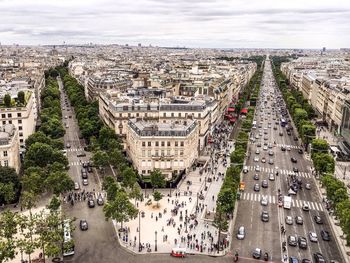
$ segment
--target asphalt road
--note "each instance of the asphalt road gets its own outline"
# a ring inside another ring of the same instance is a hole
[[[280,113],[272,111],[272,104],[277,93],[277,88],[273,79],[270,62],[267,60],[264,72],[259,104],[256,111],[255,119],[257,123],[257,128],[252,130],[251,137],[255,137],[255,142],[251,143],[246,164],[250,171],[242,176],[246,185],[246,189],[241,199],[238,203],[238,212],[233,234],[235,237],[239,226],[244,226],[246,230],[246,236],[244,240],[233,239],[233,251],[237,250],[242,258],[247,258],[242,262],[251,262],[253,248],[261,248],[263,253],[267,252],[273,262],[281,262],[283,255],[294,256],[301,262],[302,258],[313,260],[313,253],[318,252],[322,253],[326,260],[334,259],[343,262],[340,251],[334,239],[329,223],[327,212],[323,206],[315,184],[315,180],[310,171],[311,164],[303,154],[297,153],[301,142],[294,140],[296,129],[293,130],[291,135],[287,135],[286,129],[279,124]],[[284,197],[288,193],[288,174],[293,173],[293,167],[297,167],[299,171],[297,176],[301,178],[304,187],[292,196],[293,204],[290,210],[278,206],[278,188]],[[288,235],[304,236],[307,240],[308,246],[305,250],[287,245],[287,250],[282,253],[282,242],[287,240]],[[328,230],[331,235],[331,241],[323,241],[320,234],[320,230]],[[308,234],[310,230],[317,233],[318,239],[317,243],[310,242]],[[261,217],[262,210],[269,211],[269,222],[262,222]],[[267,196],[269,202],[267,206],[261,206],[260,201],[261,195]],[[263,150],[264,142],[272,145],[273,156],[268,155],[269,148]],[[297,225],[294,220],[295,216],[302,216],[304,221],[303,225]],[[285,225],[285,216],[292,216],[294,225]],[[268,175],[271,171],[274,175],[277,169],[280,175],[275,176],[275,181],[268,180]],[[315,224],[314,215],[320,215],[325,223]],[[303,211],[302,206],[305,200],[309,203],[310,211]],[[280,145],[290,145],[291,150],[282,151]],[[265,178],[268,182],[268,188],[262,188],[261,183]],[[260,191],[256,192],[252,189],[257,182],[260,186]],[[281,234],[280,227],[282,223],[286,228],[286,234]],[[260,172],[253,171],[258,164],[262,168]],[[304,189],[307,182],[312,186],[310,190]],[[259,174],[260,180],[253,180],[254,174]],[[291,163],[291,157],[297,158],[297,163]],[[260,161],[265,156],[266,164]],[[266,98],[267,104],[263,102],[262,97]],[[269,159],[273,159],[273,164],[268,163]],[[261,142],[262,146],[258,147],[258,142]],[[256,154],[257,148],[261,153]],[[259,157],[259,161],[253,159]],[[278,134],[282,132],[282,137]]]

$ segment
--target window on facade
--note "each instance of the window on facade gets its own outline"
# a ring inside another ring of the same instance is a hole
[[[179,113],[179,117],[181,117],[181,113]]]
[[[8,156],[8,152],[6,151],[3,152],[4,157],[7,157]]]
[[[18,120],[18,124],[22,124],[22,120]]]
[[[8,161],[9,160],[5,160],[4,162],[4,166],[9,166]]]
[[[181,148],[182,147],[184,146],[184,142],[182,140],[180,143]]]
[[[178,142],[176,140],[175,142],[175,147],[179,146],[178,145]]]
[[[18,129],[21,130],[22,130],[22,126],[19,126]]]
[[[179,155],[178,154],[178,150],[175,150],[174,153],[175,156]]]
[[[122,117],[122,113],[119,113],[119,117],[121,118]]]
[[[17,113],[17,117],[21,117],[21,113]]]
[[[130,118],[131,117],[131,113],[128,113],[128,117]]]
[[[142,146],[145,147],[146,146],[146,142],[142,142]]]
[[[145,150],[142,150],[142,157],[145,157]]]
[[[12,118],[12,114],[10,112],[8,115],[8,118]]]
[[[164,117],[166,117],[166,113],[164,111],[163,116]]]
[[[9,124],[12,124],[12,120],[9,120]]]
[[[163,147],[165,146],[165,142],[163,140],[161,143],[162,148]]]
[[[159,142],[157,140],[155,143],[155,146],[159,147],[157,146],[159,146]]]
[[[6,118],[6,114],[2,114],[2,118]]]
[[[23,143],[23,139],[20,139],[20,143]]]
[[[184,153],[183,150],[180,150],[180,156],[183,156]]]
[[[136,117],[139,117],[139,113],[136,113]]]
[[[142,174],[145,174],[146,172],[146,170],[142,170]]]
[[[159,151],[157,150],[155,150],[155,156],[159,156]]]
[[[170,150],[167,150],[167,154],[168,156],[172,153],[171,152]]]
[[[151,147],[151,142],[148,142],[148,146]]]
[[[22,137],[23,135],[22,131],[21,133],[20,131],[19,136]]]
[[[198,116],[198,118],[201,118],[201,113],[199,113]]]
[[[148,150],[148,157],[151,157],[151,150]]]
[[[169,147],[170,147],[171,144],[169,140],[167,143],[168,148]]]
[[[6,121],[2,121],[2,124],[5,125],[6,123]]]
[[[174,113],[171,113],[171,117],[174,117]]]

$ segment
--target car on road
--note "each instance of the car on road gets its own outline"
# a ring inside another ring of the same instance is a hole
[[[291,146],[289,145],[287,145],[286,148],[287,151],[291,151]]]
[[[67,124],[65,124],[65,128],[69,128],[69,125]]]
[[[259,162],[259,157],[257,156],[255,157],[254,158],[254,162]]]
[[[102,196],[100,195],[102,194],[100,194],[97,199],[97,204],[100,206],[104,205],[104,200]]]
[[[305,237],[299,236],[298,238],[298,242],[299,248],[303,249],[307,249],[307,241]]]
[[[260,150],[258,149],[256,149],[255,154],[260,154]]]
[[[273,173],[270,173],[269,175],[269,179],[270,181],[274,181],[275,179],[275,177]]]
[[[288,245],[293,246],[297,246],[297,237],[293,235],[289,235],[287,240],[288,244]]]
[[[243,173],[248,173],[248,166],[244,166],[243,169]]]
[[[299,261],[296,257],[292,256],[289,258],[289,263],[299,263]]]
[[[303,154],[303,150],[302,149],[298,149],[298,153],[301,154]]]
[[[79,190],[80,188],[80,186],[78,182],[74,182],[74,190]]]
[[[306,183],[305,187],[307,190],[311,190],[311,184],[310,183]]]
[[[245,228],[244,226],[240,226],[237,232],[237,236],[236,234],[237,239],[242,240],[245,238]]]
[[[313,254],[314,258],[314,262],[317,263],[324,263],[326,262],[324,256],[320,253],[318,252]]]
[[[324,241],[330,241],[330,236],[329,232],[325,230],[321,230],[321,236]]]
[[[260,172],[261,170],[260,166],[258,164],[256,167],[255,165],[255,170],[256,172]]]
[[[263,210],[261,214],[261,220],[264,222],[268,222],[269,220],[269,215],[268,211]]]
[[[312,242],[318,242],[318,238],[316,233],[311,231],[309,233],[309,240]]]
[[[87,154],[83,152],[79,152],[77,155],[77,157],[85,157],[86,155]]]
[[[68,116],[63,117],[66,119],[68,119]]]
[[[261,162],[264,163],[266,163],[266,160],[264,156],[262,159],[261,157]]]
[[[69,115],[69,118],[72,118],[72,115]]]
[[[255,184],[254,187],[254,191],[259,192],[260,190],[260,185],[259,184]]]
[[[89,166],[88,165],[87,170],[90,174],[92,172],[92,168],[93,167]]]
[[[323,224],[323,221],[321,217],[322,216],[316,215],[313,217],[315,222],[318,224]]]
[[[281,132],[279,132],[279,136],[283,136],[283,133]]]
[[[255,173],[253,179],[255,180],[259,180],[259,174],[256,173],[256,175]]]
[[[80,228],[83,232],[84,231],[88,230],[88,224],[87,220],[83,219],[79,221],[81,222],[80,223],[79,226],[80,224]]]
[[[263,150],[267,151],[268,149],[267,145],[264,145]]]
[[[275,153],[271,150],[269,150],[268,153],[269,156],[273,156],[274,154]]]
[[[264,188],[268,188],[268,181],[267,180],[263,180],[261,184],[262,187]]]
[[[90,198],[88,200],[88,207],[91,208],[95,207],[95,203],[94,199]]]
[[[82,179],[87,179],[88,178],[88,174],[85,172],[83,172],[81,173]]]
[[[89,184],[88,181],[88,179],[83,179],[83,185],[86,186]]]
[[[262,196],[260,201],[261,205],[266,206],[268,205],[268,200],[266,196]]]
[[[257,147],[261,147],[262,146],[261,142],[258,142],[257,145]]]
[[[281,150],[284,151],[286,151],[286,147],[285,146],[281,146]]]
[[[68,142],[66,145],[66,148],[71,148],[71,146]]]
[[[293,163],[297,163],[297,159],[293,157],[291,157],[291,162]]]
[[[269,162],[267,162],[271,165],[275,164],[274,163],[274,160],[273,159],[269,159]]]
[[[300,216],[296,216],[295,219],[296,224],[301,225],[303,225],[303,218]]]
[[[291,216],[286,216],[285,221],[286,224],[291,225],[293,224],[293,220]]]
[[[296,172],[300,172],[299,171],[297,167],[293,167],[293,172],[298,173]]]
[[[252,253],[252,257],[256,259],[260,259],[262,256],[262,250],[259,248],[255,248]]]
[[[308,204],[304,202],[302,208],[303,211],[309,211],[310,209]]]

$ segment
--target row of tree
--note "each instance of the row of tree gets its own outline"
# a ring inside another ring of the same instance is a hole
[[[43,256],[51,256],[53,257],[62,255],[63,249],[63,229],[62,225],[64,217],[59,209],[61,201],[60,194],[73,189],[74,183],[67,173],[68,161],[61,150],[64,146],[62,138],[64,131],[61,120],[60,93],[57,82],[52,75],[45,73],[47,87],[41,93],[42,104],[41,119],[42,125],[39,131],[34,133],[27,138],[26,143],[26,153],[24,158],[23,171],[23,175],[20,181],[20,187],[22,191],[20,201],[21,209],[29,209],[29,214],[19,213],[8,211],[1,213],[0,220],[1,227],[0,232],[0,261],[3,262],[14,258],[16,253],[20,251],[22,256],[26,253],[31,260],[31,256],[36,249],[41,249]],[[43,193],[47,193],[54,194],[47,211],[42,211],[39,213],[33,213],[32,210],[36,205],[39,198]],[[5,173],[4,178],[11,177],[15,177],[14,171],[9,168],[6,172],[1,167],[0,170]],[[6,196],[12,196],[8,192]]]
[[[280,69],[281,63],[289,61],[290,57],[271,57],[272,63],[273,63],[272,67],[276,82],[283,96],[289,111],[292,117],[300,135],[305,147],[308,147],[309,143],[316,137],[316,126],[310,121],[315,115],[313,108],[303,96],[302,92],[298,90],[291,87],[288,80],[285,76]]]
[[[234,210],[235,201],[236,199],[240,181],[240,176],[246,155],[248,144],[249,134],[252,124],[254,116],[255,106],[250,106],[244,120],[241,125],[241,131],[237,134],[235,142],[235,149],[230,156],[231,166],[226,171],[226,175],[222,186],[218,194],[215,218],[214,219],[214,224],[218,229],[219,231],[226,231],[228,227],[228,221]],[[256,71],[250,81],[241,94],[242,105],[245,105],[252,95],[258,95],[260,87],[263,69],[262,57],[258,57],[259,60],[257,62],[258,66]]]

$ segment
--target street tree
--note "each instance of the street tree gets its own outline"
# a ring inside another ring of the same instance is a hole
[[[0,262],[4,262],[15,258],[16,250],[16,239],[15,237],[18,231],[17,230],[17,225],[18,225],[16,213],[13,212],[9,210],[7,210],[1,213],[0,214]]]
[[[137,209],[131,204],[125,191],[119,190],[116,195],[114,199],[107,202],[103,208],[104,213],[107,221],[109,219],[113,219],[115,220],[119,223],[121,224],[121,228],[123,228],[123,223],[135,218],[137,218],[136,217],[138,213],[138,209]]]
[[[154,202],[155,200],[157,204],[156,207],[159,208],[159,202],[163,197],[163,193],[162,195],[159,191],[155,190],[157,191],[154,191],[152,195],[153,195]]]
[[[150,176],[150,180],[152,185],[153,191],[156,188],[160,188],[165,187],[166,184],[164,175],[163,175],[159,169],[155,169],[151,172]]]
[[[313,139],[311,143],[312,151],[312,157],[314,153],[328,153],[329,147],[329,145],[327,141],[322,139]]]
[[[221,189],[218,195],[217,202],[217,206],[221,207],[223,212],[227,214],[228,214],[232,213],[234,209],[234,205],[235,197],[234,193],[232,190],[232,189],[226,187]]]
[[[14,168],[9,167],[5,166],[0,166],[0,204],[5,203],[9,203],[15,199],[15,197],[19,190],[20,184],[19,178]]]
[[[333,174],[335,170],[335,162],[333,156],[327,153],[315,153],[313,156],[313,160],[315,168],[316,171],[320,174],[324,174],[328,173]]]
[[[120,188],[117,182],[114,177],[110,176],[105,176],[103,180],[102,187],[105,191],[106,190],[107,195],[107,199],[110,200],[114,200]]]
[[[65,172],[63,171],[54,171],[56,172],[51,172],[47,178],[46,177],[45,183],[46,189],[57,195],[70,191],[74,189],[74,183],[70,176]]]
[[[126,167],[122,172],[122,183],[124,187],[132,188],[135,184],[137,181],[137,176],[133,168],[131,167]]]
[[[94,165],[100,167],[104,167],[108,165],[109,163],[109,157],[106,152],[102,151],[103,150],[98,150],[93,154],[92,159]]]
[[[65,132],[65,129],[64,129],[61,121],[56,117],[50,117],[49,120],[41,125],[40,130],[41,131],[51,138],[56,139],[64,136]]]
[[[143,197],[142,190],[139,184],[136,182],[132,187],[130,192],[129,193],[129,198],[136,200],[135,201],[135,205],[136,207],[136,202],[138,201],[142,201]]]
[[[124,170],[126,166],[126,162],[125,157],[123,154],[119,149],[116,148],[108,152],[109,158],[109,162],[113,167],[117,169],[119,175]]]
[[[228,227],[228,221],[225,213],[224,212],[222,207],[218,206],[217,207],[214,218],[213,224],[218,230],[218,241],[217,246],[218,248],[218,252],[219,254],[221,230],[222,231],[227,231]]]

